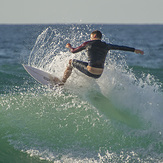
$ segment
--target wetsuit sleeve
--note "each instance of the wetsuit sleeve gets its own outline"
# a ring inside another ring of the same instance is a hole
[[[87,45],[89,41],[88,42],[84,42],[83,44],[76,48],[72,48],[71,46],[70,50],[72,53],[76,53],[81,51],[85,49],[86,49]]]
[[[109,51],[110,50],[118,50],[127,51],[134,52],[135,50],[135,48],[130,47],[126,46],[122,46],[110,44],[108,44]]]

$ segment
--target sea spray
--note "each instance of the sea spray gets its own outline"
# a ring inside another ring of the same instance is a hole
[[[11,89],[10,93],[0,96],[0,118],[3,123],[0,123],[1,135],[1,141],[6,140],[17,150],[27,154],[32,157],[36,156],[47,161],[60,162],[161,162],[163,157],[162,132],[162,92],[157,81],[150,73],[146,73],[138,77],[131,68],[127,66],[125,58],[121,57],[120,52],[111,51],[107,58],[104,72],[102,76],[97,80],[90,79],[74,69],[72,75],[63,88],[55,88],[51,89],[40,85],[24,71],[23,81],[24,85],[15,86]],[[86,61],[87,59],[84,51],[78,54],[71,54],[65,47],[66,42],[71,42],[74,47],[89,39],[89,35],[93,29],[91,26],[77,26],[73,25],[72,27],[68,26],[61,27],[57,29],[51,27],[41,33],[29,58],[29,64],[56,75],[61,78],[65,69],[69,59],[74,58]]]
[[[163,104],[162,100],[162,93],[159,91],[161,87],[157,83],[153,77],[149,74],[145,77],[138,78],[127,65],[124,57],[119,54],[113,54],[116,52],[111,52],[108,56],[106,60],[104,72],[101,78],[94,82],[90,78],[85,76],[76,70],[74,70],[71,76],[68,80],[66,84],[69,89],[75,90],[79,90],[80,93],[85,94],[83,91],[87,91],[93,89],[101,93],[109,99],[119,110],[124,111],[130,112],[131,114],[136,115],[141,119],[147,121],[147,123],[151,123],[152,115],[157,119],[155,114],[162,113],[162,108]],[[61,79],[69,59],[75,58],[76,59],[86,60],[86,56],[82,51],[78,54],[73,54],[65,51],[65,45],[70,38],[72,43],[77,46],[77,42],[81,43],[85,41],[89,37],[90,27],[85,28],[82,30],[77,27],[73,26],[69,31],[69,35],[58,30],[54,29],[50,27],[45,30],[39,35],[37,39],[34,47],[30,55],[29,64],[55,74]],[[153,123],[156,120],[152,120]],[[104,37],[105,40],[105,34]]]

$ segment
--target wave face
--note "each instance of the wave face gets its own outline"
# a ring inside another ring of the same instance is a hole
[[[64,87],[58,87],[51,89],[48,87],[44,87],[39,84],[25,72],[21,66],[14,65],[11,72],[0,71],[1,76],[8,82],[6,84],[7,92],[3,91],[0,97],[0,117],[1,121],[0,128],[1,132],[0,136],[0,144],[4,144],[0,148],[3,149],[1,162],[7,154],[14,152],[15,156],[10,156],[13,160],[26,162],[33,158],[36,162],[40,162],[41,160],[57,162],[161,162],[163,155],[163,126],[163,104],[162,83],[155,78],[152,74],[153,68],[150,67],[147,72],[143,65],[144,61],[136,66],[128,65],[124,56],[119,52],[112,51],[108,55],[103,75],[97,80],[90,79],[74,69],[72,75],[68,80]],[[28,60],[28,65],[30,65],[51,73],[61,78],[65,69],[69,59],[73,58],[86,61],[85,53],[72,54],[65,49],[65,45],[68,41],[75,47],[88,40],[91,32],[96,27],[88,25],[73,26],[63,25],[57,28],[49,27],[44,29],[42,33],[37,38]],[[108,42],[107,28],[103,27],[102,30],[104,34],[103,39]],[[12,86],[10,78],[14,78],[15,86]],[[160,70],[162,67],[156,67],[155,71]],[[16,157],[22,159],[16,160]],[[5,83],[4,81],[2,87]]]

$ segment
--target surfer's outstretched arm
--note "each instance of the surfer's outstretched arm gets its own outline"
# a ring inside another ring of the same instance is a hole
[[[75,48],[72,47],[70,43],[68,43],[66,44],[66,48],[67,48],[71,51],[69,52],[75,53],[79,52],[85,49],[86,49],[86,47],[89,41],[85,42],[81,45]]]
[[[144,53],[144,51],[138,49],[132,48],[134,47],[123,46],[111,44],[108,44],[108,49],[111,50],[119,50],[126,51],[135,52],[135,53],[143,55]]]

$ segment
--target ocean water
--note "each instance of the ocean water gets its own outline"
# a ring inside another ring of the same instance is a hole
[[[124,163],[136,162],[159,163],[163,162],[163,55],[163,25],[108,25],[104,24],[94,25],[58,24],[56,25],[0,25],[0,163],[15,163],[64,162],[102,162]],[[64,87],[57,87],[52,89],[41,85],[37,82],[23,69],[22,64],[27,64],[51,73],[61,78],[68,62],[72,58],[86,60],[87,58],[84,52],[72,54],[64,47],[69,42],[75,47],[88,40],[91,32],[96,29],[101,30],[103,34],[103,40],[110,43],[129,46],[144,50],[145,54],[141,55],[129,52],[115,51],[110,51],[106,60],[104,74],[97,80],[93,80],[74,70]]]

